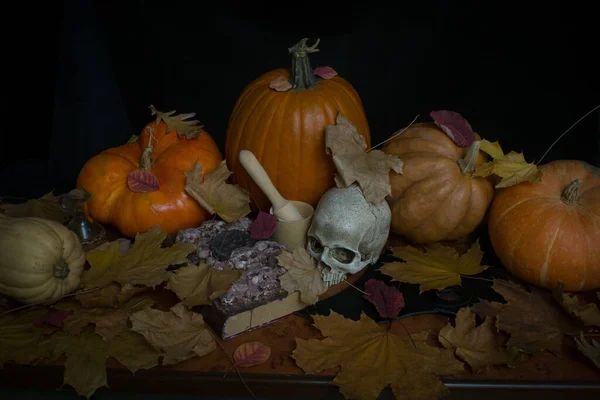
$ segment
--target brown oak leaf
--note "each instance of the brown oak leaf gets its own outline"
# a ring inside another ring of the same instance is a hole
[[[539,182],[543,174],[534,163],[527,163],[522,153],[517,153],[513,151],[505,155],[498,142],[490,142],[486,140],[482,140],[480,149],[492,157],[493,160],[477,167],[472,177],[485,177],[495,175],[502,179],[495,187],[500,188],[512,186],[522,182]]]
[[[588,303],[581,300],[577,295],[570,293],[564,293],[564,286],[559,283],[558,287],[553,290],[553,296],[558,303],[562,306],[565,311],[582,321],[586,325],[600,327],[600,310],[595,303]]]
[[[313,315],[314,324],[326,338],[307,340],[296,338],[296,347],[292,355],[298,365],[308,374],[315,374],[341,365],[341,370],[333,380],[345,397],[362,400],[375,400],[383,388],[389,384],[397,398],[405,398],[425,400],[439,398],[447,393],[447,388],[436,376],[459,373],[464,370],[463,364],[455,358],[453,351],[430,346],[426,342],[428,333],[413,334],[412,339],[398,336],[389,332],[386,328],[377,324],[363,313],[358,321],[354,321],[332,311],[329,316]]]
[[[150,105],[151,115],[156,115],[156,122],[157,124],[163,121],[167,124],[167,128],[168,132],[175,130],[178,136],[182,138],[192,139],[198,137],[202,132],[203,125],[198,125],[199,121],[197,120],[189,120],[189,118],[195,117],[196,113],[178,114],[174,115],[176,110],[165,112],[160,112],[152,105]]]
[[[463,255],[459,255],[455,248],[437,243],[425,246],[425,252],[411,246],[392,247],[393,255],[407,262],[392,262],[384,264],[380,270],[383,274],[391,276],[393,280],[415,284],[419,284],[421,292],[433,289],[441,290],[454,285],[461,285],[461,275],[476,275],[489,267],[480,264],[483,256],[478,240]]]
[[[548,350],[560,357],[564,334],[576,334],[580,329],[552,298],[551,294],[544,290],[535,287],[529,292],[518,285],[509,281],[496,279],[492,288],[508,302],[502,306],[496,317],[496,324],[499,329],[509,333],[511,337],[506,346],[518,348],[529,354],[534,354],[541,351]]]
[[[341,188],[348,187],[357,182],[369,202],[376,204],[392,194],[389,179],[389,171],[393,170],[397,173],[402,173],[403,162],[397,156],[389,155],[379,150],[367,151],[367,145],[365,139],[358,132],[352,123],[339,112],[335,124],[327,126],[325,133],[326,147],[327,154],[331,154],[337,172],[335,179],[336,185]]]
[[[250,213],[249,200],[250,202],[249,194],[237,184],[230,184],[226,182],[232,172],[227,169],[226,160],[222,160],[219,166],[207,172],[203,179],[203,167],[197,163],[194,164],[191,170],[185,173],[186,177],[185,191],[189,195],[211,214],[216,214],[227,222],[234,222]]]
[[[133,246],[123,255],[123,242],[115,241],[106,243],[98,248],[91,250],[87,253],[87,261],[92,267],[83,273],[80,285],[85,288],[109,286],[112,282],[117,282],[123,285],[139,285],[154,287],[168,279],[169,275],[166,269],[169,265],[186,263],[188,254],[195,250],[195,245],[186,243],[176,243],[167,248],[160,247],[168,234],[158,226],[154,226],[145,233],[136,235]]]
[[[216,270],[202,261],[199,265],[189,264],[185,267],[179,268],[176,272],[171,274],[167,285],[167,289],[174,291],[184,304],[189,307],[203,305],[211,305],[212,301],[228,291],[232,284],[240,278],[242,274],[240,270],[232,269]]]
[[[494,318],[490,317],[486,317],[481,325],[476,326],[475,315],[471,309],[466,307],[460,309],[456,315],[455,326],[452,326],[450,323],[439,332],[439,341],[446,348],[451,349],[455,349],[456,356],[470,365],[473,370],[477,371],[489,366],[498,365],[503,365],[514,366],[523,359],[522,354],[517,348],[504,346],[504,338],[501,337],[494,324]]]
[[[178,303],[168,311],[162,311],[154,309],[147,309],[131,314],[130,319],[132,323],[132,331],[141,333],[152,346],[163,353],[163,365],[175,364],[194,357],[203,357],[216,349],[216,342],[204,321],[202,315],[194,312],[188,311],[182,303]]]
[[[287,272],[279,277],[281,287],[289,293],[299,290],[302,302],[309,304],[315,304],[318,300],[320,295],[327,290],[327,286],[323,280],[321,272],[318,269],[315,261],[303,247],[298,247],[291,252],[283,250],[277,258],[278,264],[287,269]]]

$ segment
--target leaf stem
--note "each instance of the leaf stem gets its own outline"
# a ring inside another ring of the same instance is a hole
[[[344,280],[345,281],[341,281],[344,283],[355,289],[361,293],[365,294],[366,295],[370,295],[367,292],[363,291],[350,283],[348,281]]]
[[[399,320],[395,320],[403,327],[411,341],[414,348],[418,348],[417,347],[410,333],[404,324],[398,319]],[[391,327],[391,322],[390,325]]]
[[[418,119],[420,115],[418,113],[413,120],[409,123],[409,125],[404,128],[403,128],[395,133],[387,139],[380,143],[372,147],[365,152],[368,152],[378,147],[400,135],[414,124],[414,122]]]

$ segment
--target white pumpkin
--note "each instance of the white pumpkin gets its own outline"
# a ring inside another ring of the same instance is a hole
[[[55,302],[61,297],[74,291],[79,285],[86,260],[84,249],[77,235],[66,227],[57,222],[48,219],[31,217],[14,218],[6,217],[0,217],[0,293],[26,304],[42,302],[48,304]]]

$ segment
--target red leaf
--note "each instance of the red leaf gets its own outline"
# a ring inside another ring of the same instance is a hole
[[[323,67],[318,67],[314,69],[314,75],[316,75],[322,78],[323,79],[330,79],[339,74],[331,67],[327,66],[321,66]]]
[[[446,110],[441,110],[437,111],[432,111],[430,115],[436,125],[446,133],[455,143],[458,147],[467,147],[471,145],[475,139],[475,134],[469,122],[458,113]]]
[[[257,341],[241,344],[235,351],[233,355],[233,359],[236,365],[240,367],[249,367],[261,364],[268,360],[271,354],[271,348]]]
[[[282,75],[280,75],[280,76],[276,78],[269,83],[269,88],[280,92],[284,92],[287,91],[292,88],[292,86],[290,82]]]
[[[262,211],[260,211],[256,218],[249,227],[250,237],[255,240],[261,240],[270,238],[274,234],[278,218],[276,216]]]
[[[64,328],[64,321],[71,313],[67,311],[57,310],[51,310],[46,314],[39,317],[33,323],[39,326],[46,326],[48,325],[60,328]]]
[[[367,295],[362,296],[375,305],[375,306],[380,316],[384,318],[393,318],[397,317],[399,313],[405,305],[405,303],[403,295],[397,288],[388,286],[382,281],[372,278],[365,283],[365,288]]]
[[[133,171],[128,174],[127,181],[128,186],[131,191],[138,192],[143,192],[143,193],[155,191],[159,189],[159,185],[158,180],[153,174],[148,171],[138,170]]]

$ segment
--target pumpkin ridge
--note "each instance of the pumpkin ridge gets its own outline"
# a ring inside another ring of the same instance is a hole
[[[295,96],[289,95],[284,98],[280,104],[286,103],[285,109],[288,110],[289,105],[288,103],[292,102],[291,114],[294,118],[294,114],[298,111],[296,107],[298,103],[301,103],[301,95]],[[281,188],[280,177],[280,165],[281,161],[285,157],[276,157],[276,164],[274,172],[271,172],[273,183],[274,181],[275,186]],[[279,134],[281,135],[276,135],[277,139],[277,144],[273,147],[279,150],[277,151],[285,150],[285,148],[281,149],[281,144],[284,138],[283,139],[284,134]],[[287,118],[285,118],[288,114],[289,111],[285,111],[287,112],[280,113],[280,117],[279,126],[283,128],[285,127],[284,123]],[[304,133],[303,121],[299,121],[301,126],[297,136],[301,138]],[[263,147],[262,151],[264,151],[264,143],[267,140],[261,140],[263,143]],[[295,175],[294,177],[288,177],[288,178],[296,179]],[[268,133],[268,130],[263,131]],[[263,155],[261,152],[261,159]]]
[[[353,112],[355,115],[359,115],[364,112],[364,107],[361,101],[359,104],[359,98],[355,90],[351,91],[347,88],[345,84],[340,80],[334,78],[328,81],[332,86],[337,85],[346,95],[352,101],[349,103],[354,105],[354,109]],[[368,125],[368,121],[366,119],[364,123],[368,126],[363,126],[364,132],[360,132],[366,135],[369,131]],[[365,138],[367,143],[367,150],[371,147],[370,137]],[[339,101],[335,95],[334,97],[339,107]]]
[[[414,229],[416,229],[423,226],[426,222],[430,220],[435,213],[438,212],[444,208],[442,207],[434,207],[431,212],[425,216],[423,216],[420,220],[418,225],[410,226]],[[458,185],[458,181],[453,187],[444,197],[444,198],[439,200],[440,205],[441,204],[445,203],[445,201],[453,195]],[[417,182],[417,186],[418,185],[422,183],[427,179]],[[407,192],[410,188],[410,186],[407,190]]]
[[[499,225],[501,220],[512,211],[517,207],[522,204],[530,201],[547,200],[556,200],[555,198],[551,197],[530,197],[512,205],[501,213],[493,222],[494,224],[494,231]]]
[[[557,225],[557,228],[555,233],[548,248],[544,262],[540,270],[539,280],[541,285],[547,285],[547,276],[549,267],[550,257],[554,245],[561,229],[564,223],[564,214],[561,220]]]
[[[140,154],[131,154],[132,159],[126,157],[123,153],[130,155],[129,154],[128,152],[124,152],[118,151],[118,147],[113,147],[115,148],[110,148],[105,150],[103,153],[107,155],[118,157],[126,161],[134,167],[134,169],[140,168],[139,167],[139,157],[141,156],[141,152],[138,153]],[[137,145],[135,148],[138,149]],[[135,162],[132,160],[136,160]],[[136,158],[137,155],[137,160]]]

